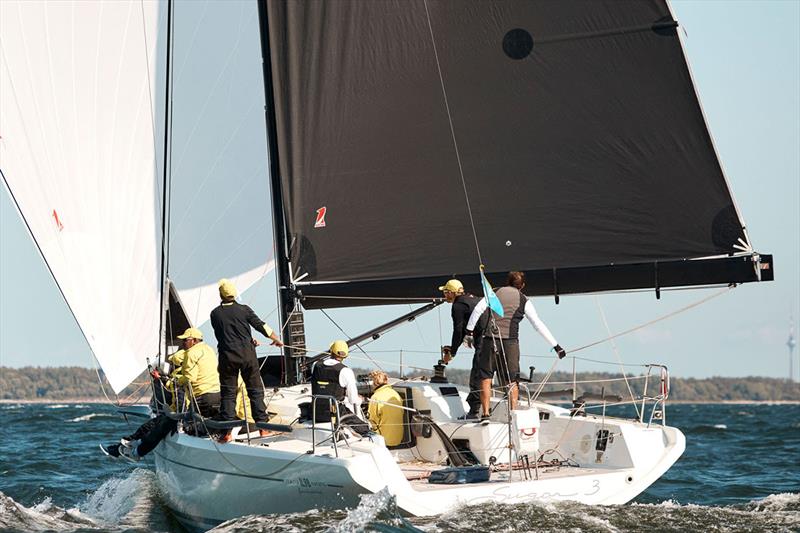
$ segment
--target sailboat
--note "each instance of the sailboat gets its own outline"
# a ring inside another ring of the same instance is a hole
[[[590,504],[626,504],[676,463],[686,446],[682,432],[665,424],[669,372],[657,364],[637,420],[623,419],[555,405],[533,384],[524,384],[519,409],[511,413],[502,394],[492,399],[493,417],[481,422],[463,421],[467,388],[449,383],[440,366],[432,379],[401,379],[392,384],[404,399],[404,443],[390,449],[378,434],[362,436],[338,423],[320,424],[305,419],[300,405],[312,400],[307,378],[312,354],[305,349],[303,310],[403,303],[423,306],[348,341],[353,346],[440,305],[435,287],[454,275],[479,294],[481,265],[494,286],[510,270],[525,271],[529,297],[649,289],[657,300],[665,289],[772,281],[772,257],[754,251],[710,135],[685,56],[677,21],[665,1],[527,2],[466,3],[448,0],[393,2],[315,2],[268,0],[258,2],[270,181],[283,354],[265,364],[270,390],[266,397],[275,435],[223,444],[179,430],[154,450],[156,479],[170,508],[187,527],[206,528],[237,516],[353,507],[361,495],[389,491],[405,514],[425,516],[476,503],[572,500]],[[0,155],[4,183],[115,393],[165,354],[185,326],[198,324],[213,304],[214,286],[180,289],[168,277],[169,34],[172,3],[140,2],[37,4],[3,1]],[[270,266],[266,262],[236,278],[243,290]],[[470,468],[487,476],[472,483],[436,483],[431,480],[465,479]]]

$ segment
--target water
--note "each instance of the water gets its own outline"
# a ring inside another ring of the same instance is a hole
[[[571,531],[800,531],[800,405],[673,405],[668,407],[669,424],[679,426],[687,436],[687,450],[677,464],[633,503],[616,507],[594,507],[570,503],[515,505],[485,505],[458,509],[436,517],[401,519],[388,493],[366,496],[358,508],[348,511],[317,511],[281,516],[252,516],[230,521],[212,531],[219,533],[318,531]],[[106,458],[96,446],[133,430],[110,406],[94,404],[64,404],[42,405],[0,404],[0,532],[34,531],[99,532],[179,532],[183,530],[160,501],[148,461],[136,465]]]

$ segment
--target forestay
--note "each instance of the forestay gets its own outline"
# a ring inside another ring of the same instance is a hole
[[[687,260],[752,251],[705,123],[672,14],[663,0],[461,2],[445,0],[316,2],[265,0],[276,112],[278,152],[293,273],[307,308],[432,297],[438,282],[457,273],[477,289],[478,259],[465,194],[469,197],[482,257],[490,275],[510,270],[527,270],[531,294],[755,281],[760,272],[752,257],[722,259],[711,266]]]
[[[159,44],[159,18],[165,16],[164,6],[152,1],[78,2],[32,2],[5,0],[0,3],[1,65],[0,72],[0,157],[3,178],[34,239],[112,388],[118,392],[131,382],[158,352],[160,300],[156,193],[157,167],[157,103],[164,100],[155,88],[164,80],[156,74]]]

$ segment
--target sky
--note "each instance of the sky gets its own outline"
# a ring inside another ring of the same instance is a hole
[[[640,372],[642,363],[666,363],[675,377],[754,376],[788,377],[788,319],[800,320],[800,23],[800,1],[718,2],[681,0],[671,4],[685,38],[686,51],[708,124],[755,250],[774,255],[776,282],[747,284],[730,291],[706,290],[664,292],[658,301],[653,293],[567,296],[557,306],[550,297],[533,299],[539,314],[567,351],[651,322],[655,323],[578,353],[577,364],[577,370],[618,372],[620,359],[629,371]],[[206,284],[269,259],[272,245],[263,108],[264,101],[255,2],[182,2],[176,6],[174,95],[173,201],[171,274],[180,288]],[[0,366],[94,366],[94,358],[49,275],[5,190],[0,193]],[[383,369],[397,370],[401,355],[407,373],[435,363],[439,346],[450,343],[449,305],[444,305],[411,323],[396,329],[363,348]],[[319,311],[306,311],[307,346],[323,351],[334,338],[353,336],[408,311],[409,305],[327,311],[332,321]],[[275,277],[269,274],[241,297],[272,325],[276,325]],[[545,372],[554,360],[545,343],[527,324],[521,326],[522,369],[532,365]],[[354,349],[350,365],[372,367],[366,355]],[[463,349],[451,365],[467,369],[471,358]],[[664,320],[657,320],[712,296],[708,301]],[[231,242],[227,248],[211,247],[206,243]],[[208,324],[201,327],[214,344]],[[800,367],[795,351],[795,378]],[[235,227],[236,240],[228,239]],[[562,361],[560,369],[572,368]]]

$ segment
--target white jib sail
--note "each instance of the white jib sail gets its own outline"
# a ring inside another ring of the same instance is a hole
[[[178,291],[181,303],[192,325],[199,326],[209,320],[210,313],[220,302],[217,280],[216,282],[206,285]],[[274,269],[274,260],[270,259],[264,263],[238,275],[228,278],[238,288],[240,295]]]
[[[4,180],[47,264],[113,389],[118,393],[146,368],[146,359],[157,354],[159,341],[160,263],[156,186],[156,142],[154,110],[158,96],[156,69],[158,38],[159,15],[164,11],[158,2],[146,0],[43,2],[1,0],[0,5],[0,163]]]

